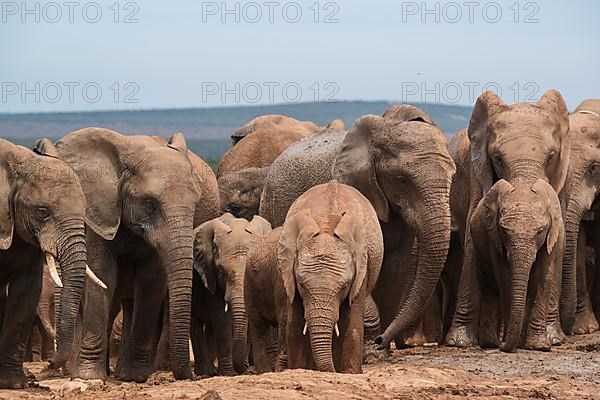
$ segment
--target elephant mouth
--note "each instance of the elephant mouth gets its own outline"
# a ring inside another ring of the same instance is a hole
[[[340,335],[338,323],[336,322],[333,329],[336,335],[336,337],[339,337]],[[303,330],[303,334],[305,337],[308,331],[308,324],[309,323],[305,322]]]
[[[50,274],[51,278],[56,287],[62,288],[63,284],[60,276],[59,269],[62,274],[62,269],[57,261],[55,256],[48,252],[44,252],[44,263],[48,270]],[[89,267],[86,263],[86,268],[85,272],[87,277],[95,284],[103,289],[107,289],[105,283],[100,280]]]

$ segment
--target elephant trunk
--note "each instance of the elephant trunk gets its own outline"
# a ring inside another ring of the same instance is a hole
[[[310,317],[307,322],[310,334],[310,340],[313,357],[317,370],[325,372],[335,372],[332,354],[332,333],[334,325],[333,319],[320,315],[316,316]]]
[[[410,288],[406,300],[398,310],[394,319],[386,329],[383,334],[376,339],[376,343],[381,347],[386,347],[395,336],[411,327],[421,316],[437,284],[448,253],[450,240],[450,228],[451,222],[449,200],[449,190],[444,188],[440,190],[432,190],[424,194],[425,202],[425,217],[417,232],[418,254],[417,268],[414,283]]]
[[[514,352],[520,344],[524,318],[529,275],[533,261],[534,261],[535,251],[531,251],[531,255],[517,254],[510,260],[512,267],[512,288],[510,308],[510,315],[505,334],[505,339],[501,346],[501,350],[507,352]]]
[[[563,262],[562,278],[560,300],[560,316],[562,328],[567,335],[572,333],[575,317],[577,301],[577,294],[576,271],[577,266],[576,257],[581,219],[585,210],[590,207],[583,207],[577,199],[573,198],[569,201],[565,216],[565,238],[566,238]]]
[[[87,258],[84,223],[81,219],[67,223],[68,227],[60,231],[59,245],[57,249],[57,259],[62,275],[63,287],[60,291],[60,299],[55,300],[58,304],[56,320],[56,341],[57,351],[51,363],[52,368],[58,368],[64,366],[71,353],[75,336],[75,328],[85,281],[85,274]]]
[[[170,226],[169,240],[166,245],[160,247],[159,253],[166,270],[169,305],[169,314],[170,334],[169,339],[171,368],[176,379],[193,379],[189,356],[189,342],[191,311],[192,279],[193,264],[193,245],[192,218],[188,212],[184,217],[169,216]]]
[[[247,320],[243,296],[243,293],[242,296],[233,296],[230,301],[233,329],[233,346],[232,353],[234,370],[241,375],[247,368],[247,357],[248,353],[247,348]]]

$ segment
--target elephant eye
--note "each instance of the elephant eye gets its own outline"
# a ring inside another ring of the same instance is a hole
[[[502,157],[499,152],[494,155],[494,159],[495,161],[498,165],[502,165],[503,161],[502,162]]]
[[[551,151],[548,156],[547,160],[547,164],[549,162],[555,157],[556,153],[555,151]]]
[[[599,172],[600,170],[600,164],[598,163],[592,163],[589,168],[589,174],[592,175],[593,175]]]
[[[153,199],[147,199],[144,201],[144,205],[145,209],[147,215],[151,215],[155,213],[158,207],[158,206],[155,200]]]
[[[50,211],[47,207],[39,206],[36,211],[36,215],[39,220],[44,221],[48,220],[50,216]]]

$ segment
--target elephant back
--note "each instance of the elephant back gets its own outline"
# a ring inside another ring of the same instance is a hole
[[[331,168],[336,156],[339,152],[346,132],[333,129],[311,136],[288,147],[272,164],[264,186],[261,198],[259,214],[266,219],[275,227],[283,225],[287,212],[294,201],[307,190],[316,185],[328,182],[332,177]]]

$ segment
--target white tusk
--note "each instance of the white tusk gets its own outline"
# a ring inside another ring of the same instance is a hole
[[[224,308],[226,314],[228,311],[228,304],[229,303],[225,302],[225,307]]]
[[[306,321],[303,329],[303,335],[306,335],[307,329],[307,324]]]
[[[98,286],[106,290],[108,288],[107,287],[94,273],[86,263],[86,274],[92,281],[94,283]]]
[[[337,337],[341,336],[340,335],[338,325],[336,322],[334,329],[335,327],[335,332]]]
[[[52,279],[55,285],[56,286],[62,288],[63,286],[62,282],[58,273],[56,263],[54,257],[49,253],[45,253],[45,262],[48,267],[49,272]]]

